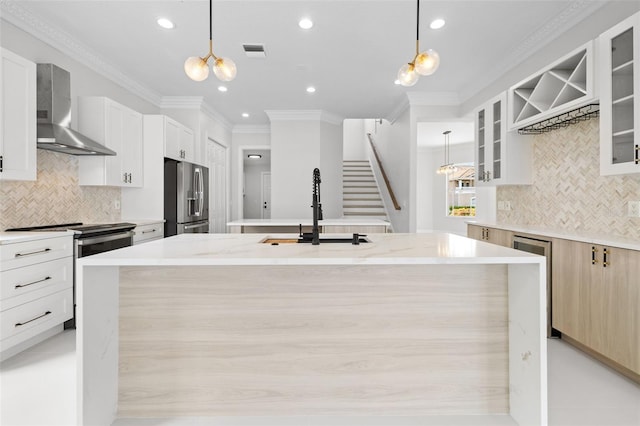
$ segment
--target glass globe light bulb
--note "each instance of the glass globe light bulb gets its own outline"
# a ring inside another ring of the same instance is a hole
[[[190,57],[185,61],[184,66],[184,70],[188,77],[195,81],[203,81],[208,77],[209,73],[209,69],[206,62],[202,58],[195,56],[197,57]]]
[[[236,77],[237,71],[235,63],[231,59],[227,58],[217,58],[214,63],[213,69],[215,74],[217,78],[223,81],[232,81]]]
[[[406,64],[401,67],[398,73],[397,77],[400,85],[408,87],[415,85],[418,80],[419,76],[415,71],[414,65],[410,64]]]
[[[418,74],[426,76],[434,73],[438,69],[440,62],[440,58],[438,53],[432,49],[428,49],[427,51],[421,53],[416,57],[415,62],[415,70]]]

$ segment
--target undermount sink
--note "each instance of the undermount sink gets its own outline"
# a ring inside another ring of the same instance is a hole
[[[311,239],[296,238],[268,237],[259,242],[261,243],[274,245],[285,244],[307,243],[311,243]],[[320,238],[319,240],[320,244],[325,243],[336,243],[353,244],[354,241],[353,237],[332,237],[330,238]],[[364,236],[359,236],[357,244],[371,242]]]

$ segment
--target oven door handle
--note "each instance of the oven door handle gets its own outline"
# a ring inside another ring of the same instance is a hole
[[[77,245],[82,246],[99,243],[106,242],[133,237],[133,232],[131,231],[124,232],[115,234],[109,234],[95,237],[91,238],[81,239],[80,238],[76,240]]]

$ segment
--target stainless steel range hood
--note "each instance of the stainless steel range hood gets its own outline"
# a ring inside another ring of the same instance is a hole
[[[53,64],[37,64],[37,148],[44,149],[74,155],[116,155],[116,152],[70,128],[71,116],[70,78],[69,72]]]

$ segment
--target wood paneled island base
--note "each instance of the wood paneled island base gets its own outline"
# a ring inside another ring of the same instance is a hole
[[[507,307],[507,265],[395,265],[339,266],[309,266],[121,267],[120,282],[119,417],[166,417],[256,415],[282,416],[301,415],[366,415],[505,414],[509,412]]]
[[[291,424],[310,425],[542,425],[547,425],[545,276],[545,258],[449,234],[372,234],[364,244],[282,244],[275,246],[261,242],[274,235],[240,234],[185,234],[77,260],[77,293],[78,425],[111,425],[119,419],[140,418],[140,424],[273,425]]]

